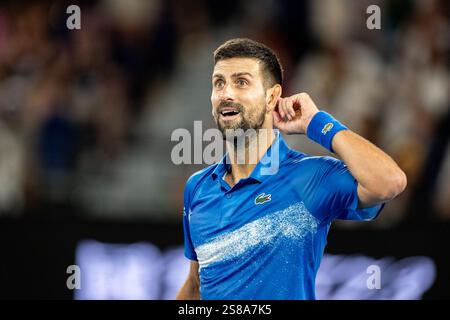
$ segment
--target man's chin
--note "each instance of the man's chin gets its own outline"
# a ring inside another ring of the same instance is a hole
[[[216,125],[218,125],[218,129],[222,132],[223,135],[225,135],[227,131],[234,131],[240,129],[246,130],[245,129],[245,124],[240,121],[236,121],[230,122],[232,121],[227,121],[225,122],[221,121]]]
[[[253,135],[254,131],[255,130],[249,131],[250,128],[245,124],[244,124],[240,126],[235,126],[221,127],[219,128],[222,134],[224,142],[225,141],[235,142],[245,137],[249,137]]]

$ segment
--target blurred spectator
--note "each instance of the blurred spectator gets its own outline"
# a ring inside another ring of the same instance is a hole
[[[23,199],[22,187],[23,185],[23,171],[24,165],[23,160],[24,154],[23,146],[20,139],[8,126],[0,120],[0,214],[11,213],[17,214],[24,204]]]

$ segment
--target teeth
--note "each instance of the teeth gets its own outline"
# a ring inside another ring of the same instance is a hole
[[[224,111],[226,112],[221,112],[222,115],[226,116],[231,115],[235,115],[239,113],[238,111]]]

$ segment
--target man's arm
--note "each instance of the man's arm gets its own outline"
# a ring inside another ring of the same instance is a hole
[[[370,207],[390,200],[399,194],[406,188],[407,180],[405,174],[393,160],[392,158],[367,140],[355,133],[348,130],[343,130],[336,133],[331,142],[333,151],[340,156],[349,169],[351,173],[358,183],[358,192],[359,208]],[[273,113],[274,117],[274,125],[283,132],[290,134],[305,134],[312,119],[319,111],[309,95],[305,93],[300,93],[287,98],[280,98],[276,109]]]
[[[399,167],[392,158],[370,142],[359,135],[348,130],[337,132],[332,141],[333,151],[340,156],[349,169],[351,173],[358,183],[358,189],[357,189],[360,208],[370,207],[377,204],[391,200],[402,192],[406,188],[407,180],[405,173]]]
[[[190,271],[187,279],[182,287],[178,293],[176,297],[177,300],[200,300],[200,293],[199,289],[200,287],[199,272],[198,274],[199,265],[197,261],[191,261],[190,267]]]

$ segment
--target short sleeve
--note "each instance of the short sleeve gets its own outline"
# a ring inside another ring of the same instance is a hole
[[[190,230],[189,220],[190,214],[190,196],[189,179],[186,185],[184,193],[183,221],[184,243],[184,253],[187,258],[191,260],[197,260],[197,256],[195,252],[193,244],[191,239]]]
[[[335,219],[347,220],[366,221],[375,219],[379,215],[385,203],[376,205],[372,207],[362,209],[358,209],[357,181],[352,175],[346,165],[341,161],[331,157],[321,157],[316,159],[317,163],[311,167],[311,173],[307,193],[307,201],[315,212],[319,219],[323,221],[331,221]]]

